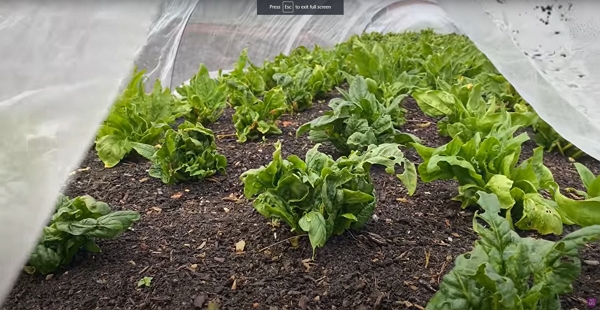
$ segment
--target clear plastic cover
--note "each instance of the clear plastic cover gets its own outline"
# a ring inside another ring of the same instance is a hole
[[[481,0],[461,1],[439,0],[440,5],[448,14],[458,28],[468,36],[489,59],[542,118],[567,140],[592,157],[600,160],[600,106],[597,102],[600,91],[600,23],[597,17],[600,1],[528,1],[506,0]]]
[[[0,6],[0,86],[0,237],[0,298],[4,298],[41,232],[53,209],[60,187],[88,149],[99,125],[117,94],[121,81],[130,73],[135,52],[145,43],[149,26],[158,11],[158,1],[148,1],[144,6],[137,1],[1,1]]]
[[[600,105],[595,103],[599,89],[600,24],[595,17],[599,3],[592,1],[571,3],[559,1],[473,0],[458,1],[440,0],[439,5],[432,1],[346,0],[344,16],[256,16],[256,0],[239,1],[223,0],[145,1],[93,1],[4,1],[0,3],[0,104],[0,233],[3,241],[0,245],[0,298],[4,297],[37,238],[54,205],[59,189],[90,146],[97,128],[134,63],[146,70],[151,79],[160,79],[165,86],[175,87],[190,78],[202,62],[211,70],[230,68],[244,47],[249,47],[250,60],[257,64],[280,53],[287,53],[297,46],[331,46],[363,31],[397,32],[430,28],[440,32],[460,32],[469,36],[543,118],[568,140],[593,157],[600,159]]]
[[[159,15],[150,26],[147,41],[135,61],[135,65],[146,70],[146,75],[149,80],[154,80],[159,79],[164,87],[172,87],[171,82],[173,73],[173,69],[178,51],[183,32],[188,21],[199,0],[182,0],[180,1],[168,0],[162,2]],[[148,88],[152,88],[152,83],[147,83]]]

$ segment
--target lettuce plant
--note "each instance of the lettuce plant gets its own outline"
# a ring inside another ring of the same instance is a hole
[[[26,269],[30,273],[38,272],[42,274],[48,274],[63,266],[70,264],[76,254],[82,248],[90,252],[97,253],[101,251],[94,239],[113,239],[117,237],[134,223],[140,219],[140,215],[133,211],[112,211],[106,203],[98,201],[88,195],[71,198],[61,195],[58,199],[55,212],[48,225],[43,230],[42,236],[30,256]]]
[[[523,238],[510,229],[510,222],[498,215],[502,206],[496,195],[479,191],[479,204],[486,212],[476,213],[473,222],[473,229],[479,236],[472,251],[457,257],[454,268],[444,277],[439,290],[426,306],[426,310],[459,309],[503,309],[507,310],[520,309],[539,309],[544,310],[561,309],[560,296],[572,292],[572,284],[581,274],[581,264],[578,250],[590,242],[600,240],[600,225],[586,227],[564,236],[560,241],[554,242],[541,239]],[[487,228],[477,222],[478,218],[487,223]]]
[[[151,93],[145,93],[144,78],[144,72],[136,69],[131,80],[126,88],[112,107],[108,116],[98,131],[95,143],[95,148],[99,157],[107,168],[113,167],[133,151],[133,143],[140,143],[154,145],[162,138],[162,134],[168,129],[182,113],[176,106],[173,96],[168,88],[163,90],[159,80],[157,80]]]
[[[307,233],[314,251],[323,246],[330,236],[342,234],[345,230],[361,228],[372,215],[376,205],[376,194],[370,175],[371,165],[382,165],[387,173],[394,174],[396,166],[404,166],[404,172],[397,175],[411,194],[416,190],[416,173],[414,164],[405,159],[397,144],[372,145],[364,152],[353,152],[348,156],[334,160],[329,156],[318,151],[320,144],[315,145],[307,154],[304,161],[295,155],[283,159],[281,153],[281,143],[277,141],[271,164],[244,172],[240,177],[244,185],[244,194],[249,199],[257,196],[253,203],[255,209],[264,216],[281,220],[291,227],[292,232],[299,234]]]
[[[236,130],[236,134],[238,138],[238,142],[242,143],[248,140],[254,140],[259,138],[268,134],[281,134],[281,130],[278,127],[275,121],[284,113],[288,111],[288,107],[285,100],[285,95],[281,87],[278,86],[266,92],[263,100],[253,96],[246,97],[242,100],[240,105],[235,107],[235,112],[233,116],[233,120]]]
[[[188,121],[194,122],[199,122],[205,125],[216,121],[222,114],[227,105],[227,88],[226,84],[220,82],[216,79],[211,78],[208,70],[204,64],[201,64],[198,72],[190,81],[190,83],[176,88],[177,93],[181,96],[181,101],[189,111],[185,116]]]
[[[457,136],[449,143],[437,148],[432,148],[417,144],[413,145],[423,160],[417,169],[423,182],[431,182],[437,180],[455,179],[459,182],[458,196],[454,198],[462,203],[463,208],[475,204],[477,199],[476,192],[481,191],[495,194],[499,197],[501,206],[512,225],[512,219],[516,219],[515,226],[524,230],[536,230],[542,234],[556,233],[561,234],[563,229],[561,216],[557,211],[554,203],[540,195],[539,191],[543,189],[550,189],[550,185],[553,181],[553,177],[550,171],[543,163],[543,148],[534,149],[533,156],[517,165],[521,151],[521,145],[530,138],[524,133],[514,138],[513,133],[520,127],[505,128],[498,125],[488,136],[482,138],[481,133],[476,133],[472,139],[464,142]]]
[[[153,164],[149,171],[150,176],[161,179],[162,182],[169,185],[180,182],[199,180],[213,175],[219,172],[224,172],[227,164],[226,158],[217,151],[215,139],[213,132],[199,123],[194,124],[186,121],[175,130],[171,129],[166,132],[162,145],[155,147],[144,144],[135,144],[134,147],[140,154],[150,160]]]
[[[526,104],[524,100],[511,84],[506,79],[503,75],[491,72],[482,72],[473,78],[463,77],[464,76],[459,77],[457,83],[450,84],[443,81],[439,81],[439,88],[444,90],[451,89],[455,84],[466,85],[481,85],[481,93],[485,101],[493,100],[491,99],[494,98],[510,111],[520,111],[514,107],[517,105],[522,105]]]
[[[297,131],[297,137],[309,131],[309,138],[314,142],[319,143],[329,141],[343,154],[347,155],[354,150],[365,151],[370,144],[396,143],[401,144],[420,141],[416,136],[401,132],[398,128],[404,121],[404,111],[400,105],[400,100],[392,100],[388,107],[382,101],[378,100],[376,95],[370,92],[368,84],[372,84],[375,82],[357,75],[350,83],[349,92],[338,89],[344,98],[334,98],[328,103],[332,111],[326,111],[323,116],[317,118],[301,126]]]

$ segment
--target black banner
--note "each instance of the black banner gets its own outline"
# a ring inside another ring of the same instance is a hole
[[[295,0],[291,1],[273,0],[257,0],[257,15],[344,15],[344,0]]]

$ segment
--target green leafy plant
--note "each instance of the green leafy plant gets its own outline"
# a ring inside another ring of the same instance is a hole
[[[552,183],[551,188],[551,192],[558,206],[557,210],[563,217],[563,221],[567,224],[576,224],[580,226],[600,225],[600,175],[596,176],[585,166],[579,163],[574,163],[575,167],[579,174],[586,191],[582,191],[571,188],[566,188],[567,192],[573,193],[582,197],[582,199],[571,199],[561,194],[558,184]]]
[[[132,211],[113,211],[106,203],[98,201],[88,195],[71,198],[61,195],[57,202],[56,210],[48,225],[43,229],[43,233],[29,259],[26,270],[31,273],[37,272],[43,274],[50,274],[60,267],[70,264],[77,253],[81,248],[93,253],[97,253],[101,251],[94,239],[113,239],[117,237],[133,224],[140,219],[139,213]]]
[[[316,75],[313,75],[313,69],[309,68],[304,68],[293,76],[286,73],[275,73],[272,78],[276,80],[278,85],[282,87],[286,95],[286,99],[294,111],[304,111],[312,106],[314,95],[321,86],[323,82],[323,76],[319,79],[315,79]]]
[[[201,64],[198,73],[191,79],[189,83],[176,88],[177,93],[181,96],[181,101],[189,111],[185,116],[188,121],[199,122],[205,125],[216,121],[222,114],[227,105],[227,88],[226,84],[220,82],[216,79],[211,78],[208,70],[204,64]]]
[[[161,139],[162,135],[181,114],[182,110],[176,107],[174,98],[168,88],[163,90],[159,80],[157,80],[151,93],[145,93],[144,78],[144,71],[139,71],[135,69],[131,81],[112,107],[108,116],[98,131],[95,143],[95,148],[99,157],[107,168],[113,167],[133,151],[133,143],[140,143],[154,145]]]
[[[349,40],[352,47],[350,55],[348,56],[349,60],[354,66],[352,72],[356,71],[361,76],[381,82],[394,82],[395,67],[396,63],[391,58],[390,52],[388,49],[388,45],[377,42],[371,42],[363,40],[359,37],[354,37]]]
[[[144,277],[138,281],[137,286],[138,288],[143,287],[151,287],[151,284],[153,277],[148,277],[146,276]]]
[[[258,67],[250,63],[248,59],[248,48],[242,49],[242,51],[232,71],[226,74],[220,74],[219,80],[228,86],[228,96],[230,104],[235,107],[244,104],[247,100],[249,98],[259,97],[264,95],[266,90],[266,83],[261,71]]]
[[[400,116],[396,118],[395,126],[402,126],[405,122],[404,115],[405,109],[401,107],[403,100],[407,98],[410,90],[406,85],[401,82],[389,83],[379,83],[370,78],[365,78],[365,80],[368,92],[374,95],[377,100],[383,104],[386,108],[398,106],[402,112]],[[346,72],[342,72],[342,74],[347,82],[351,85],[355,84],[357,78],[363,78],[361,75],[353,76]],[[407,75],[405,79],[411,79]],[[359,84],[362,81],[358,81]],[[342,92],[344,95],[346,92]]]
[[[134,147],[138,153],[150,160],[153,164],[149,171],[150,176],[161,179],[162,182],[169,185],[179,182],[198,180],[208,177],[220,172],[224,172],[227,164],[226,158],[217,151],[215,139],[213,132],[199,123],[194,124],[185,120],[183,124],[179,125],[177,130],[169,129],[165,135],[164,142],[158,148],[144,144],[134,144]]]
[[[524,99],[520,96],[512,85],[507,81],[505,77],[500,74],[489,72],[482,72],[473,78],[461,77],[458,78],[458,84],[463,85],[474,85],[481,84],[481,93],[485,101],[489,101],[494,99],[498,101],[509,111],[519,111],[519,109],[515,109],[515,105],[522,105],[525,103]],[[444,82],[441,82],[442,86],[441,89],[448,89],[448,84]]]
[[[509,112],[505,109],[503,104],[494,97],[488,102],[485,101],[482,94],[482,88],[481,84],[472,85],[469,84],[460,86],[454,85],[452,86],[446,85],[444,90],[437,90],[415,91],[412,95],[423,112],[427,115],[434,117],[443,117],[437,124],[441,135],[453,137],[460,135],[460,139],[467,140],[473,137],[474,133],[479,132],[486,136],[497,123],[506,121],[505,119],[510,118],[510,124],[514,126],[531,126],[536,120],[538,115],[533,112]]]
[[[404,74],[411,77],[410,82],[404,84],[410,89],[420,88],[435,89],[439,82],[454,83],[460,77],[474,78],[483,73],[497,73],[493,65],[477,48],[469,39],[461,35],[441,35],[429,30],[419,32],[391,33],[387,34],[369,33],[354,36],[336,47],[336,52],[341,55],[347,55],[343,70],[355,74],[374,79],[379,83],[387,83],[392,84],[399,82],[398,77]]]
[[[460,77],[475,77],[483,73],[490,72],[495,72],[495,69],[489,60],[470,42],[463,37],[453,37],[459,40],[452,40],[446,39],[441,47],[433,47],[434,42],[422,41],[423,49],[427,53],[421,61],[428,80],[430,85],[439,85],[440,82],[445,83],[450,83]],[[438,41],[443,39],[439,37]]]
[[[574,192],[579,195],[587,199],[596,197],[600,197],[600,175],[595,176],[591,170],[584,165],[580,163],[573,163],[577,171],[586,190],[587,191],[580,191],[573,188],[568,188],[569,191]]]
[[[248,140],[253,140],[269,134],[281,134],[281,129],[277,126],[276,121],[282,114],[288,111],[285,99],[285,95],[281,87],[278,86],[266,92],[263,100],[256,97],[247,97],[240,105],[235,107],[235,112],[233,116],[233,120],[236,130],[236,134],[238,138],[238,142],[242,143]]]
[[[557,242],[530,238],[521,238],[518,234],[511,230],[509,221],[498,215],[501,205],[496,195],[480,192],[478,203],[486,212],[474,214],[473,229],[479,236],[473,250],[456,258],[455,267],[444,277],[439,290],[427,304],[426,310],[449,309],[504,309],[508,310],[519,309],[561,309],[560,296],[572,292],[572,284],[581,274],[581,264],[578,250],[587,243],[600,240],[600,225],[592,226],[581,229],[567,235]],[[482,219],[488,226],[487,228],[477,222]]]
[[[377,88],[376,83],[372,80],[358,76],[350,82],[349,92],[338,89],[344,98],[334,98],[328,103],[332,111],[326,111],[323,116],[317,118],[301,126],[297,131],[297,137],[309,131],[309,138],[314,142],[319,143],[329,141],[343,154],[347,155],[353,150],[366,150],[370,144],[394,143],[403,144],[419,141],[417,137],[407,133],[402,133],[398,128],[404,121],[404,110],[400,105],[401,99],[390,102],[389,106],[378,100],[375,94],[371,93],[368,84],[373,89]]]
[[[423,182],[431,182],[437,180],[455,179],[459,182],[458,196],[453,199],[461,202],[463,208],[475,204],[477,199],[476,192],[481,191],[495,194],[499,197],[502,209],[512,224],[514,218],[516,227],[525,230],[536,230],[542,234],[556,233],[561,234],[563,229],[561,217],[552,201],[543,197],[539,192],[544,189],[550,189],[550,185],[553,181],[553,177],[550,171],[543,163],[543,148],[534,149],[533,156],[517,165],[521,151],[521,145],[530,138],[524,133],[516,137],[513,136],[518,127],[504,128],[499,126],[483,139],[481,133],[475,133],[474,137],[465,143],[457,136],[447,144],[437,148],[432,148],[417,144],[413,145],[423,160],[417,169]]]
[[[364,152],[353,152],[348,156],[334,160],[329,156],[318,151],[320,144],[315,145],[307,154],[304,161],[295,155],[283,159],[281,152],[281,143],[277,141],[271,164],[244,172],[240,177],[244,185],[244,194],[248,199],[257,196],[253,203],[256,210],[265,217],[280,219],[289,225],[295,234],[307,233],[314,251],[325,244],[330,236],[342,234],[345,230],[361,228],[373,214],[377,200],[370,174],[371,165],[382,165],[388,174],[394,174],[396,166],[404,165],[404,172],[396,175],[407,187],[409,194],[414,193],[416,186],[416,173],[414,164],[405,159],[397,144],[372,145]]]
[[[271,61],[265,61],[262,67],[259,69],[268,89],[275,87],[279,79],[275,77],[276,74],[285,75],[292,77],[299,75],[302,70],[311,69],[311,74],[307,84],[312,85],[312,93],[315,98],[322,98],[336,86],[340,85],[344,80],[340,73],[341,63],[344,58],[336,53],[335,49],[326,49],[316,46],[311,50],[303,46],[299,46],[291,51],[289,55],[280,54]]]
[[[535,133],[534,140],[538,145],[544,147],[548,152],[557,151],[563,156],[572,158],[577,159],[586,154],[574,145],[566,140],[558,133],[547,123],[540,118],[539,121],[534,124],[533,129]]]

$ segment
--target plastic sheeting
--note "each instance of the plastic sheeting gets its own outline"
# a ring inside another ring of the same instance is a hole
[[[52,211],[61,185],[89,148],[98,126],[115,98],[121,82],[130,73],[135,52],[145,43],[149,25],[155,19],[159,3],[148,0],[144,6],[137,1],[95,1],[0,1],[0,136],[0,301],[4,298],[11,284],[24,264]]]
[[[600,1],[529,1],[507,0],[478,0],[462,1],[440,0],[440,5],[448,14],[460,30],[471,38],[480,50],[485,53],[498,69],[540,116],[567,140],[591,156],[600,159],[600,105],[597,101],[600,94],[600,22],[596,14],[600,8]]]
[[[133,63],[147,70],[151,79],[160,79],[165,86],[175,87],[191,77],[203,62],[211,70],[226,69],[232,65],[243,48],[249,46],[249,58],[256,63],[302,45],[331,46],[363,31],[398,31],[432,28],[440,32],[461,32],[467,34],[546,121],[568,140],[592,156],[600,159],[600,106],[594,103],[599,87],[599,72],[600,24],[594,16],[598,5],[593,1],[566,2],[554,1],[465,0],[461,1],[440,0],[440,6],[431,1],[345,0],[345,16],[256,16],[256,1],[201,0],[129,1],[95,1],[0,1],[0,165],[0,298],[4,297],[26,259],[54,205],[54,200],[61,186],[88,149],[96,131]]]

